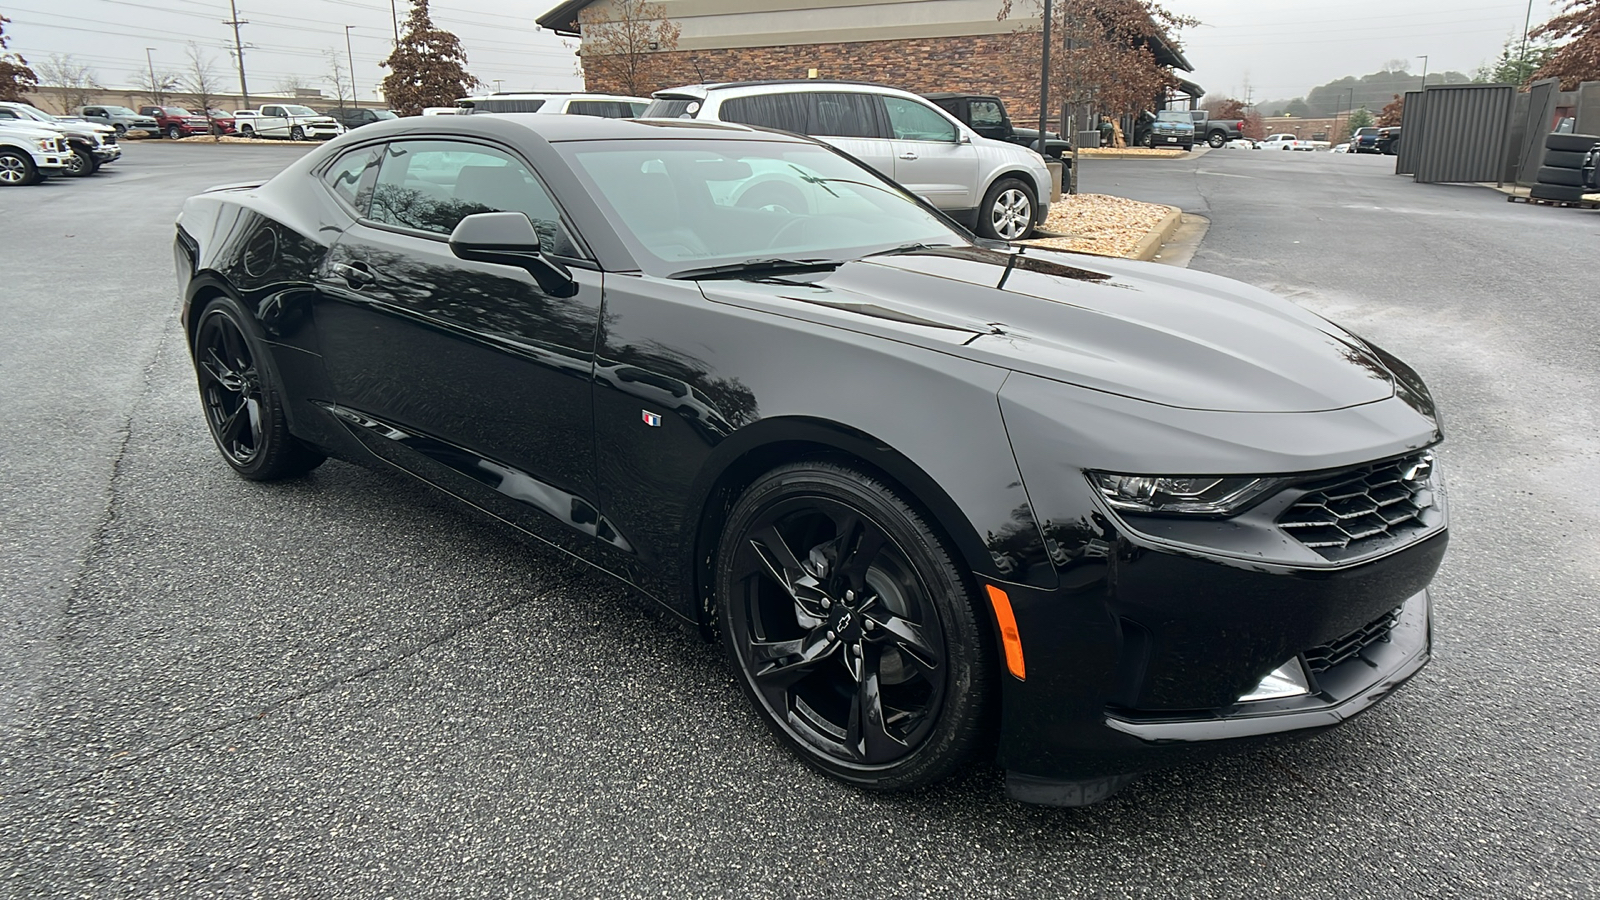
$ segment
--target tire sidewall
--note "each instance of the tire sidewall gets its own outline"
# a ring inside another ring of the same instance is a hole
[[[978,234],[983,237],[997,240],[1010,241],[1027,240],[1035,231],[1038,206],[1038,200],[1032,189],[1020,179],[1010,174],[996,180],[985,193],[979,212],[977,227]],[[993,226],[993,215],[996,204],[1001,194],[1012,188],[1020,190],[1029,201],[1028,225],[1021,234],[1011,237],[1001,236]]]
[[[863,472],[825,461],[785,465],[757,479],[731,507],[715,556],[715,627],[740,686],[769,730],[812,768],[851,784],[888,790],[936,782],[962,766],[982,741],[989,694],[988,645],[966,576],[923,516],[898,497],[885,483]],[[901,760],[888,766],[870,767],[850,764],[826,755],[787,730],[752,683],[743,663],[741,640],[726,609],[738,586],[734,582],[735,551],[747,528],[776,503],[807,494],[849,504],[889,535],[913,567],[940,619],[945,635],[945,694],[938,721],[924,741]]]

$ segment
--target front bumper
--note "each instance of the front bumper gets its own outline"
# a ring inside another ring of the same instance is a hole
[[[101,162],[110,162],[120,158],[122,151],[120,145],[112,144],[98,146],[92,151],[95,157]]]
[[[327,140],[343,134],[345,130],[342,126],[334,125],[316,124],[303,126],[305,135],[308,139]]]

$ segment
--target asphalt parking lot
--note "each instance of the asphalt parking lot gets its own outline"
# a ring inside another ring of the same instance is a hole
[[[175,315],[171,223],[184,197],[205,186],[271,175],[300,148],[140,144],[96,178],[0,191],[6,236],[0,312],[0,764],[0,896],[1147,897],[1594,897],[1600,878],[1600,509],[1588,496],[1600,478],[1600,330],[1595,276],[1600,214],[1512,205],[1484,188],[1415,185],[1392,175],[1386,158],[1223,150],[1172,161],[1087,161],[1082,187],[1180,206],[1212,221],[1192,266],[1261,285],[1336,319],[1412,363],[1431,383],[1444,416],[1454,538],[1436,587],[1436,661],[1390,700],[1338,731],[1151,774],[1102,805],[1070,811],[1011,804],[992,768],[914,796],[869,796],[810,773],[765,733],[714,648],[687,637],[616,585],[392,476],[331,462],[299,482],[260,486],[233,477],[206,436]]]

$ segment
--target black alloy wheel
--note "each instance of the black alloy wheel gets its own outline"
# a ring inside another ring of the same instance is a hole
[[[791,464],[764,475],[733,505],[717,556],[718,626],[727,652],[745,690],[768,727],[810,765],[841,780],[876,789],[891,790],[931,783],[949,775],[982,743],[990,686],[989,650],[965,575],[921,515],[879,479],[839,464],[814,462]]]
[[[0,151],[0,186],[20,186],[31,185],[41,178],[30,156],[18,151],[6,149]]]
[[[301,141],[305,140],[305,134],[304,129],[300,126],[292,126],[290,133],[290,139],[294,141]]]
[[[272,480],[302,474],[321,464],[325,457],[290,435],[280,395],[268,369],[258,363],[257,344],[245,333],[243,311],[229,299],[217,298],[203,311],[196,330],[193,351],[199,389],[208,427],[225,460],[239,475],[252,480]]]
[[[70,153],[64,164],[63,173],[70,177],[83,177],[93,174],[99,167],[90,150],[74,145],[70,149]]]

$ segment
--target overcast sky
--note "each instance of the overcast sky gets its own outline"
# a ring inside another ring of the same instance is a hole
[[[1505,38],[1521,32],[1528,0],[1166,0],[1170,10],[1200,18],[1204,24],[1181,34],[1197,82],[1211,94],[1243,95],[1248,84],[1255,100],[1289,99],[1337,77],[1374,72],[1389,60],[1406,59],[1419,74],[1426,53],[1429,71],[1469,71],[1497,55]],[[158,70],[182,70],[188,41],[200,42],[221,71],[232,71],[228,0],[0,0],[0,11],[14,21],[7,29],[12,49],[35,60],[66,53],[93,67],[103,85],[128,86],[133,72],[146,69],[146,47]],[[291,74],[319,83],[329,67],[323,55],[330,50],[346,66],[345,25],[350,25],[356,82],[363,98],[373,98],[393,36],[389,0],[236,0],[246,46],[246,74],[254,91],[266,91]],[[536,17],[555,5],[555,0],[437,0],[431,6],[435,22],[462,37],[472,72],[494,89],[577,89],[581,86],[571,49],[558,37],[533,25]],[[1553,14],[1550,0],[1533,0],[1533,22],[1539,23]],[[407,0],[398,0],[402,20]]]

